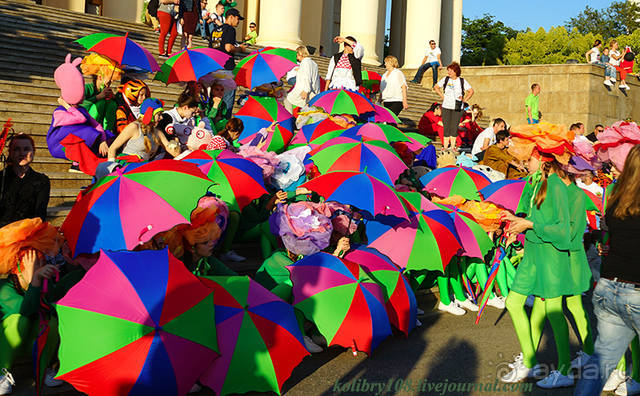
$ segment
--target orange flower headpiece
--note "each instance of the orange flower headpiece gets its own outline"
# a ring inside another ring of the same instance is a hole
[[[487,201],[467,201],[458,208],[472,215],[480,226],[482,227],[484,231],[488,233],[497,231],[500,227],[503,210],[497,206]]]
[[[573,142],[575,134],[564,126],[542,122],[538,124],[516,126],[511,129],[511,140],[509,148],[509,153],[521,161],[526,161],[533,155],[542,160],[550,160],[554,158],[559,162],[564,165],[568,164],[573,152]]]
[[[191,214],[191,224],[185,224],[179,225],[166,232],[163,236],[164,241],[173,255],[179,258],[183,256],[185,252],[185,248],[189,248],[196,244],[219,239],[223,230],[219,224],[218,217],[226,211],[226,208],[219,207],[223,202],[213,197],[204,197],[200,199],[198,206]]]
[[[122,69],[118,67],[117,63],[105,56],[100,55],[96,53],[92,53],[84,57],[80,66],[81,70],[84,75],[91,75],[112,76],[112,80],[119,80],[123,73]]]
[[[64,241],[63,237],[55,227],[46,222],[44,222],[39,218],[34,218],[17,221],[0,228],[0,274],[15,273],[18,271],[18,262],[24,252],[29,249],[35,249],[41,254],[53,256],[58,253]]]

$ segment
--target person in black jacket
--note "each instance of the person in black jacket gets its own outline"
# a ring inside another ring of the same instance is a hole
[[[344,48],[343,51],[333,55],[330,61],[326,77],[326,89],[342,89],[356,91],[362,83],[361,64],[361,60],[363,53],[362,47],[353,37],[349,36],[345,38],[337,37],[333,40],[339,43],[343,43]]]
[[[0,173],[0,227],[19,220],[38,217],[45,221],[50,194],[50,180],[46,175],[34,171],[31,167],[34,158],[35,146],[33,139],[27,134],[20,133],[13,138],[9,144],[9,155],[8,162]]]

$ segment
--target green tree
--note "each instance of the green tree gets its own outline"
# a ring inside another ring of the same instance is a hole
[[[516,37],[517,31],[505,25],[500,21],[496,21],[493,16],[486,14],[481,18],[475,19],[463,18],[462,31],[462,38],[461,61],[462,65],[468,65],[472,66],[483,65],[495,65],[502,64],[505,44],[511,38]]]
[[[584,54],[590,49],[594,41],[602,36],[595,35],[591,33],[583,34],[576,29],[569,32],[563,27],[553,27],[547,32],[543,27],[534,32],[530,30],[518,33],[516,37],[507,41],[504,50],[504,63],[514,65],[539,64],[554,64],[565,63],[567,60],[574,59],[584,63],[585,59]]]
[[[609,7],[599,10],[586,6],[584,10],[574,18],[570,18],[565,24],[567,30],[570,31],[576,29],[583,34],[591,33],[599,35],[607,39],[618,36],[630,34],[640,27],[640,6],[634,2],[628,1],[613,1]]]

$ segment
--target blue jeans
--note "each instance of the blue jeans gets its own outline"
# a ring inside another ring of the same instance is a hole
[[[601,277],[593,293],[594,312],[597,319],[598,335],[595,344],[595,355],[582,370],[582,377],[578,383],[574,394],[579,396],[600,395],[605,382],[620,360],[633,338],[640,333],[640,288],[632,284],[614,281]]]
[[[433,62],[429,63],[426,63],[420,66],[412,82],[416,82],[420,83],[422,79],[424,73],[430,68],[432,68],[433,74],[433,85],[435,85],[437,81],[439,63],[437,62]]]

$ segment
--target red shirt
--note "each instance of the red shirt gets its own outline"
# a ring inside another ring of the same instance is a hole
[[[443,127],[437,124],[442,121],[442,116],[436,116],[433,111],[428,111],[424,113],[419,122],[418,128],[419,132],[425,135],[432,136],[438,135],[440,130]]]

